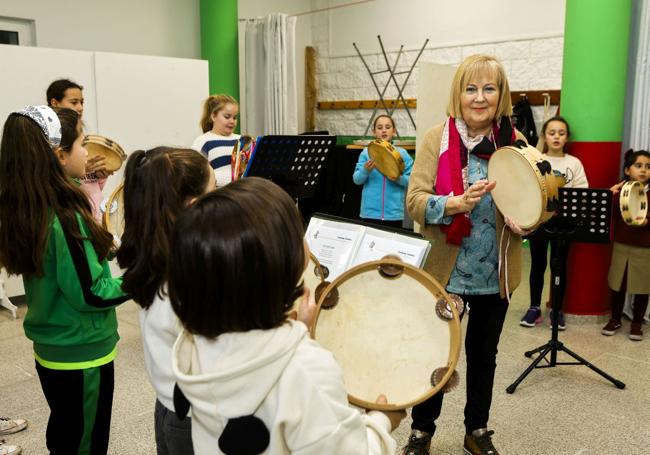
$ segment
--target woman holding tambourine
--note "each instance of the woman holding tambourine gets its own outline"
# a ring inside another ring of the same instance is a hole
[[[391,142],[396,133],[394,121],[390,116],[384,114],[375,118],[373,125],[373,133],[376,138],[360,154],[353,176],[354,184],[363,185],[360,215],[362,219],[378,224],[395,227],[401,227],[404,216],[404,199],[414,161],[404,149],[392,146]]]
[[[454,77],[447,109],[449,116],[445,122],[431,128],[424,136],[416,157],[407,195],[407,208],[412,218],[420,224],[423,236],[431,241],[431,249],[424,268],[449,292],[457,294],[471,307],[465,339],[467,365],[464,450],[469,454],[498,454],[491,441],[492,431],[487,430],[496,365],[497,348],[508,305],[507,296],[519,285],[521,272],[521,234],[527,233],[497,210],[490,193],[499,182],[487,182],[488,161],[496,149],[512,144],[523,137],[512,125],[510,91],[504,68],[495,58],[483,55],[473,55],[463,60]],[[431,439],[436,427],[435,422],[441,411],[443,394],[439,394],[412,409],[412,432],[403,454],[428,454]]]
[[[634,151],[630,149],[624,155],[624,171],[626,179],[610,189],[614,194],[614,208],[613,233],[613,249],[607,283],[612,290],[611,303],[611,319],[601,331],[602,335],[613,336],[621,327],[621,320],[626,292],[633,295],[633,320],[630,327],[629,338],[635,341],[643,340],[642,324],[648,304],[648,296],[650,292],[650,283],[648,279],[650,263],[650,221],[648,209],[648,187],[650,179],[650,153],[645,150]]]

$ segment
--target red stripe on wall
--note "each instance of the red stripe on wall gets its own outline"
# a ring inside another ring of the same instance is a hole
[[[597,315],[609,313],[610,295],[607,280],[611,251],[611,245],[575,243],[571,246],[567,268],[567,284],[564,304],[566,313],[585,315]],[[621,142],[572,142],[570,148],[570,153],[580,159],[584,167],[589,182],[589,186],[593,188],[608,188],[619,181],[620,169]]]
[[[580,159],[585,169],[586,174],[589,181],[589,186],[595,188],[608,188],[618,181],[621,170],[621,142],[572,142],[570,145],[570,153]]]

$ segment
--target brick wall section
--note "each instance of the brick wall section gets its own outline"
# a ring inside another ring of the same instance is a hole
[[[563,37],[552,37],[443,48],[425,49],[418,63],[423,61],[436,63],[458,65],[466,56],[478,53],[496,55],[504,65],[512,90],[559,90],[561,86]],[[318,93],[318,101],[378,99],[378,95],[366,70],[358,56],[328,57],[327,30],[324,26],[322,30],[314,30],[315,42],[319,57],[317,61]],[[371,110],[316,110],[316,129],[321,130],[329,130],[331,134],[348,135],[362,135],[370,120]],[[394,115],[401,135],[414,137],[415,131],[404,109],[398,109]],[[402,53],[397,71],[409,69],[420,49],[413,49]],[[416,98],[418,70],[416,66],[404,90],[405,98]],[[374,71],[387,68],[381,53],[364,55],[368,64]],[[532,108],[539,128],[543,115],[543,106]],[[384,97],[391,99],[397,98],[397,90],[392,82]],[[388,77],[388,73],[374,76],[381,91]],[[389,62],[393,63],[397,53],[389,53]],[[397,81],[401,84],[405,76],[397,76]],[[412,116],[416,120],[416,112],[412,110]]]

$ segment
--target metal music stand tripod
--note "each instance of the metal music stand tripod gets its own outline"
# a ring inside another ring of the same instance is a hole
[[[625,388],[625,384],[601,370],[565,346],[558,338],[559,313],[562,306],[560,286],[562,264],[565,260],[569,242],[602,243],[609,243],[610,237],[611,192],[609,190],[593,189],[561,188],[559,192],[559,209],[556,217],[541,227],[545,237],[558,242],[558,255],[551,260],[552,310],[552,336],[549,342],[532,350],[525,352],[525,357],[532,358],[534,354],[538,354],[530,365],[506,390],[510,394],[514,393],[517,386],[536,368],[548,368],[560,365],[585,365],[611,382],[619,389]],[[577,362],[557,362],[557,351],[562,351],[574,358]],[[546,360],[546,364],[538,365],[542,360]],[[546,358],[550,353],[550,361]]]
[[[325,172],[327,157],[336,144],[336,136],[314,135],[301,135],[297,136],[279,135],[270,135],[259,138],[252,153],[243,176],[246,177],[255,176],[269,179],[285,190],[289,195],[296,199],[314,197],[320,176]]]

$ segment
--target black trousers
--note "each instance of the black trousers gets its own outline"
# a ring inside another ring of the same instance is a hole
[[[36,362],[36,368],[42,388],[50,409],[50,413],[46,433],[46,445],[52,455],[71,455],[75,454],[102,455],[107,453],[109,439],[114,382],[114,367],[113,362],[97,367],[78,370],[57,370],[46,368]]]
[[[530,306],[541,307],[541,298],[544,285],[544,277],[547,265],[547,253],[549,242],[551,247],[551,251],[550,258],[551,262],[557,257],[561,257],[560,270],[560,303],[562,308],[564,298],[566,283],[566,260],[568,248],[561,251],[557,241],[543,238],[533,235],[528,237],[531,257],[531,267],[529,279],[530,291]]]
[[[507,300],[496,294],[479,296],[461,296],[469,308],[467,329],[465,339],[465,345],[467,369],[466,380],[466,403],[464,412],[465,418],[464,423],[468,433],[474,430],[487,427],[492,398],[492,394],[496,364],[497,347],[504,322],[508,306]],[[412,408],[412,429],[423,431],[433,434],[436,428],[435,422],[441,412],[444,393],[438,393],[426,401]]]

